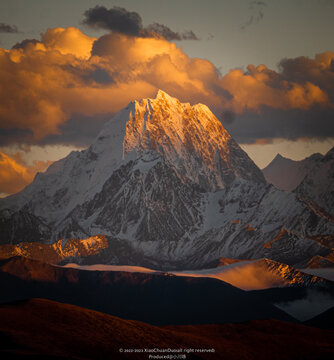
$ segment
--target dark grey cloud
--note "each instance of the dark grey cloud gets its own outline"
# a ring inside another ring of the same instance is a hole
[[[10,25],[5,23],[0,23],[0,33],[19,33],[19,32],[18,28],[14,25]]]
[[[27,129],[22,129],[10,128],[12,129],[5,128],[1,128],[0,126],[0,146],[8,146],[14,144],[30,144],[35,143],[32,130]]]
[[[236,117],[236,115],[233,111],[229,110],[224,110],[221,115],[220,120],[225,127],[231,124],[235,121]]]
[[[280,75],[284,80],[293,81],[300,84],[304,84],[306,82],[310,82],[325,90],[331,101],[334,102],[334,57],[332,52],[327,52],[325,53],[319,54],[313,59],[306,57],[289,58],[282,59],[278,65]]]
[[[60,126],[60,133],[49,135],[38,141],[34,138],[32,131],[27,129],[6,129],[0,128],[0,146],[4,147],[14,144],[20,144],[21,146],[30,145],[69,145],[79,147],[86,147],[90,145],[103,127],[104,123],[111,119],[116,114],[112,113],[107,113],[91,116],[87,116],[80,114],[75,114],[64,124]]]
[[[155,22],[155,23],[151,24],[144,29],[143,33],[148,35],[146,36],[152,36],[152,34],[157,34],[163,37],[167,40],[169,41],[178,40],[199,40],[195,33],[192,31],[185,31],[182,33],[175,32],[171,30],[168,26],[161,24]]]
[[[91,79],[98,83],[103,84],[110,84],[114,82],[112,78],[106,70],[98,68],[90,73],[90,75]]]
[[[252,100],[252,91],[256,90],[260,100],[258,104],[252,108],[246,106],[231,119],[228,114],[222,114],[222,109],[216,109],[215,113],[219,115],[223,124],[231,134],[241,143],[252,143],[260,139],[269,141],[279,138],[294,140],[301,138],[311,138],[321,140],[334,137],[334,53],[329,51],[317,55],[313,58],[303,57],[282,59],[278,65],[278,71],[271,70],[263,66],[257,67],[249,65],[243,76],[252,80],[250,84],[256,84],[255,88],[251,87],[247,90],[248,81],[238,82],[238,86],[243,86],[243,90],[249,92],[249,99]],[[238,97],[238,91],[235,91],[233,101],[245,101]],[[284,104],[279,101],[291,91]],[[269,98],[272,105],[263,105]],[[271,98],[266,97],[267,92],[271,94]],[[261,96],[264,100],[261,105]]]
[[[28,46],[30,45],[28,44],[36,45],[36,44],[41,42],[35,39],[26,39],[22,41],[17,43],[11,47],[14,49],[24,49]]]
[[[140,15],[136,12],[132,12],[120,7],[115,7],[108,9],[103,6],[95,6],[94,8],[90,8],[84,13],[85,19],[84,17],[83,23],[89,26],[99,29],[99,28],[113,31],[122,33],[127,35],[138,36],[143,27],[142,23],[142,19]]]
[[[38,145],[48,145],[52,144],[63,145],[73,145],[77,147],[88,147],[99,133],[101,130],[105,122],[109,121],[115,114],[113,113],[107,113],[91,116],[87,116],[80,114],[76,114],[71,117],[67,122],[60,127],[60,134],[56,134],[50,135],[39,141]]]
[[[319,140],[324,140],[330,137],[334,137],[334,109],[328,108],[323,108],[315,106],[311,109],[307,110],[293,109],[285,110],[275,109],[268,107],[262,107],[260,112],[247,111],[242,114],[235,114],[231,121],[222,116],[222,123],[229,133],[240,143],[253,143],[260,139],[265,139],[269,142],[275,139],[282,138],[290,140],[295,140],[299,138],[315,138]]]
[[[127,35],[138,37],[162,37],[169,41],[176,40],[198,40],[198,38],[194,32],[190,30],[185,31],[181,33],[173,31],[168,26],[156,22],[145,27],[144,28],[141,16],[136,12],[129,11],[124,8],[115,6],[109,9],[103,6],[96,6],[87,10],[84,14],[83,24],[87,25],[94,28],[107,30]]]
[[[267,5],[268,4],[263,1],[253,1],[249,2],[249,9],[250,15],[248,20],[239,26],[243,30],[252,25],[256,25],[257,24],[263,19],[264,15],[264,9]]]

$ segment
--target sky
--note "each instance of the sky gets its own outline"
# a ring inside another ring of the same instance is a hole
[[[185,102],[207,104],[224,126],[261,169],[265,167],[278,153],[289,158],[300,160],[316,152],[326,153],[334,144],[334,52],[332,36],[334,32],[334,1],[328,0],[233,1],[213,0],[124,0],[120,1],[62,0],[13,0],[0,2],[0,194],[16,193],[33,179],[37,171],[43,171],[51,162],[67,155],[70,151],[87,147],[93,140],[104,123],[132,100],[154,96],[159,88]]]

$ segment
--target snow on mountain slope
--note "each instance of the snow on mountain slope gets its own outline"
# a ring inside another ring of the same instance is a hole
[[[0,244],[10,244],[19,242],[49,242],[51,238],[52,234],[51,230],[48,226],[43,219],[28,212],[22,210],[16,211],[8,209],[3,209],[5,210],[0,210]]]
[[[308,173],[300,184],[296,189],[296,193],[302,198],[310,201],[317,204],[324,209],[330,214],[334,215],[334,146],[329,152],[318,161],[316,163]]]
[[[295,189],[302,181],[306,175],[313,167],[323,156],[317,153],[303,160],[299,161],[295,161],[284,157],[279,154],[273,159],[269,165],[262,170],[266,180],[277,188],[282,190],[291,191]]]
[[[156,98],[132,102],[105,125],[103,129],[88,150],[71,153],[68,157],[53,164],[45,173],[37,175],[33,183],[21,192],[8,198],[0,200],[0,208],[8,208],[34,215],[49,227],[52,242],[62,238],[85,238],[101,234],[108,237],[108,245],[97,259],[106,263],[148,266],[160,269],[179,269],[202,268],[221,257],[248,259],[269,258],[292,265],[308,260],[317,255],[327,256],[331,249],[319,240],[334,232],[334,222],[321,212],[299,200],[295,193],[280,191],[265,182],[263,174],[229,135],[218,120],[205,105],[183,104],[160,90]],[[15,239],[16,227],[11,222],[11,228]],[[83,264],[93,258],[82,258]],[[283,228],[285,236],[279,236]]]
[[[19,193],[0,200],[0,209],[9,208],[17,210],[23,208],[37,216],[43,216],[48,223],[53,224],[63,220],[74,207],[90,199],[101,190],[104,183],[120,165],[137,158],[146,150],[150,151],[162,156],[168,165],[174,169],[178,176],[196,183],[206,190],[216,190],[222,188],[236,177],[240,177],[250,180],[264,182],[263,174],[229,135],[218,120],[205,105],[199,104],[192,106],[187,103],[183,104],[160,90],[155,99],[144,99],[139,102],[135,101],[131,103],[106,124],[91,146],[87,150],[73,152],[65,158],[52,164],[45,173],[39,173],[31,184]]]
[[[279,189],[290,191],[294,190],[303,199],[321,207],[330,214],[333,214],[334,202],[334,147],[325,155],[315,154],[301,161],[295,161],[285,158],[278,154],[272,162],[262,171],[267,181]]]
[[[181,261],[183,269],[188,266],[199,267],[222,256],[243,259],[267,257],[293,264],[316,255],[328,255],[330,249],[313,240],[312,236],[334,231],[334,224],[328,224],[327,219],[319,217],[297,200],[295,194],[278,191],[274,187],[237,179],[229,186],[217,192],[204,193],[191,183],[181,181],[174,170],[166,165],[163,161],[152,160],[151,166],[146,165],[145,171],[140,171],[138,167],[142,159],[123,164],[108,180],[100,193],[96,194],[94,198],[75,208],[63,224],[64,236],[77,237],[83,231],[87,234],[103,234],[122,240],[138,252],[152,259],[150,266],[161,266],[165,269]],[[276,239],[283,227],[288,229],[283,237]],[[72,224],[76,224],[81,230],[77,233]]]
[[[232,259],[224,259],[230,264],[201,270],[182,271],[182,272],[165,269],[164,273],[172,273],[177,276],[210,277],[224,281],[244,290],[251,290],[264,289],[272,287],[299,286],[329,286],[329,282],[315,276],[311,276],[299,271],[288,265],[267,259],[240,261]],[[44,261],[50,264],[62,264],[67,263],[63,267],[76,268],[81,270],[100,271],[118,271],[151,273],[162,271],[150,269],[146,267],[123,265],[110,265],[95,263],[92,265],[79,265],[76,261],[80,263],[84,259],[88,259],[100,254],[108,248],[108,240],[103,236],[95,236],[81,240],[77,239],[60,240],[52,244],[47,245],[40,243],[22,243],[15,245],[0,245],[0,258],[5,259],[17,256],[23,256],[30,259]]]
[[[54,163],[48,168],[46,172],[37,174],[33,182],[22,191],[6,198],[0,200],[0,208],[23,209],[32,213],[37,216],[43,217],[47,223],[53,224],[62,219],[77,205],[93,196],[96,192],[100,190],[104,183],[109,177],[113,171],[122,161],[123,150],[122,147],[122,140],[125,134],[124,121],[128,115],[129,109],[125,108],[113,118],[111,122],[107,123],[91,147],[86,150],[80,151],[73,151],[65,158]]]
[[[163,157],[168,165],[172,166],[181,177],[185,177],[198,184],[206,190],[215,190],[223,188],[236,177],[254,181],[264,182],[263,176],[255,165],[230,136],[219,121],[205,105],[199,104],[192,106],[188,103],[182,103],[160,90],[157,95],[156,99],[144,99],[135,104],[135,111],[130,113],[129,120],[126,125],[126,133],[123,144],[125,156],[133,151],[140,153],[146,150],[154,151]]]

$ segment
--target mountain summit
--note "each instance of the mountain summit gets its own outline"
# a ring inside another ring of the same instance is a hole
[[[198,184],[205,190],[214,191],[223,188],[237,177],[259,182],[264,182],[263,175],[248,156],[231,137],[207,106],[200,104],[192,106],[188,103],[182,103],[161,90],[159,90],[155,99],[144,99],[132,102],[113,119],[108,122],[90,149],[93,153],[101,154],[114,142],[115,134],[119,133],[119,138],[123,140],[115,154],[120,159],[121,145],[123,161],[133,154],[137,158],[148,152],[161,156],[164,160],[176,170],[178,175]]]
[[[223,188],[236,178],[265,183],[263,174],[248,156],[231,137],[207,106],[200,104],[192,106],[188,103],[183,103],[159,89],[155,99],[144,99],[132,102],[107,122],[88,150],[71,152],[67,157],[52,164],[45,173],[39,173],[32,184],[19,193],[9,197],[0,202],[0,209],[8,207],[18,210],[24,207],[38,216],[46,217],[50,220],[57,222],[61,217],[65,217],[76,206],[92,198],[100,191],[105,182],[118,167],[131,160],[141,159],[139,166],[146,166],[154,160],[160,158],[175,171],[177,176],[184,181],[197,184],[204,191],[215,191]]]
[[[207,106],[199,104],[191,106],[159,91],[155,99],[146,99],[132,102],[106,124],[88,150],[73,152],[63,159],[51,165],[45,173],[38,174],[32,183],[21,192],[0,201],[0,243],[17,243],[21,241],[38,241],[44,243],[53,243],[62,238],[66,239],[61,242],[65,247],[67,238],[86,238],[97,235],[106,235],[106,243],[97,258],[84,260],[75,252],[75,261],[136,265],[158,268],[199,268],[222,257],[247,259],[264,257],[293,264],[306,260],[316,255],[326,256],[331,250],[318,243],[322,236],[334,231],[334,226],[322,214],[298,199],[296,194],[283,192],[266,183],[262,173],[247,155],[231,137]]]

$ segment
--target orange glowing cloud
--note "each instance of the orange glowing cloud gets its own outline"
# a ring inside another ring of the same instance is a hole
[[[254,143],[254,145],[263,145],[270,144],[274,141],[272,139],[260,138],[258,139],[256,139]]]
[[[155,96],[156,91],[160,88],[183,101],[201,102],[218,111],[229,110],[241,114],[249,110],[260,112],[263,106],[282,110],[291,109],[308,110],[314,105],[333,106],[330,93],[333,89],[326,83],[326,75],[332,82],[331,74],[327,74],[334,59],[334,52],[317,55],[315,59],[282,62],[282,72],[275,72],[262,65],[257,66],[249,65],[247,71],[233,70],[221,78],[212,62],[207,60],[191,58],[175,45],[161,38],[144,38],[112,33],[98,38],[90,37],[73,27],[50,29],[41,35],[41,41],[25,41],[10,50],[0,49],[0,128],[7,130],[18,130],[26,132],[35,141],[39,141],[51,134],[61,134],[62,128],[76,114],[90,116],[115,113],[135,99]],[[299,67],[305,67],[306,62],[307,68],[318,69],[307,73],[308,79],[295,78]],[[286,76],[289,70],[291,76]]]
[[[0,153],[0,193],[9,194],[17,192],[23,189],[27,185],[32,182],[34,177],[38,171],[43,171],[53,162],[49,161],[38,161],[34,162],[32,166],[27,166],[19,163],[22,161],[22,157],[19,153],[12,156],[11,157],[1,152]]]
[[[319,104],[327,104],[329,100],[327,93],[318,86],[308,82],[301,84],[285,80],[279,77],[277,73],[271,70],[267,69],[265,65],[260,65],[256,67],[249,65],[247,74],[240,70],[232,70],[225,76],[221,80],[222,87],[229,91],[233,97],[232,100],[225,102],[227,106],[237,113],[241,113],[247,110],[259,111],[262,105],[277,109],[297,109],[308,110],[312,105]]]
[[[215,70],[213,65],[207,61],[190,59],[174,44],[162,39],[150,38],[135,38],[117,34],[105,35],[98,40],[88,37],[76,28],[58,28],[48,30],[42,37],[41,42],[29,42],[24,46],[9,50],[0,50],[0,83],[6,85],[0,88],[0,115],[1,127],[7,129],[12,128],[30,130],[37,141],[50,134],[58,134],[61,126],[74,114],[92,115],[118,111],[133,99],[155,95],[158,88],[163,88],[181,98],[206,98],[211,104],[210,97],[215,98],[214,92],[209,92],[202,78],[213,77]],[[104,75],[105,79],[97,78],[96,72]],[[195,69],[198,75],[196,79]]]
[[[96,38],[90,37],[85,35],[78,29],[74,27],[70,27],[65,29],[63,28],[48,29],[45,34],[42,35],[42,42],[47,50],[58,50],[62,55],[71,54],[77,57],[82,58],[88,59],[90,57],[93,44]]]

